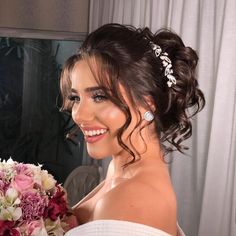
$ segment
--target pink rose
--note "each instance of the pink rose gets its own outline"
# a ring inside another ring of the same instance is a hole
[[[26,191],[33,188],[33,185],[34,183],[32,178],[28,176],[23,174],[18,174],[20,175],[16,175],[12,183],[13,189],[14,187],[17,191],[22,192]]]
[[[32,235],[36,235],[45,228],[43,222],[41,220],[37,220],[35,221],[31,221],[31,222],[27,224],[27,227],[26,234],[31,236]]]

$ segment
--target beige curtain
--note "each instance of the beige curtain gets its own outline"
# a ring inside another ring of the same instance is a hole
[[[114,22],[133,25],[137,27],[149,26],[153,32],[162,27],[171,28],[182,37],[186,45],[193,47],[198,51],[199,57],[198,75],[200,86],[205,94],[207,103],[205,109],[193,120],[193,137],[186,143],[190,148],[186,156],[174,153],[174,160],[170,167],[171,176],[176,191],[179,204],[179,222],[188,236],[236,236],[236,230],[236,158],[236,72],[235,68],[236,58],[236,0],[193,0],[189,1],[179,0],[90,0],[90,17],[89,30],[92,31],[103,24]]]

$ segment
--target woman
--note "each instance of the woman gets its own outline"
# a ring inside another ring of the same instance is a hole
[[[83,132],[89,155],[98,160],[112,156],[107,175],[104,181],[84,199],[73,208],[79,226],[66,233],[68,236],[81,235],[184,235],[177,223],[177,207],[176,198],[170,178],[165,157],[167,153],[176,150],[183,152],[186,147],[182,146],[182,141],[190,137],[192,132],[190,118],[203,108],[205,102],[203,94],[199,89],[195,76],[195,70],[198,59],[196,54],[190,47],[185,47],[181,39],[174,33],[164,30],[152,34],[148,28],[141,29],[117,24],[107,24],[93,32],[88,36],[77,54],[68,59],[63,70],[61,81],[61,88],[64,100],[62,109],[71,111],[73,120]]]

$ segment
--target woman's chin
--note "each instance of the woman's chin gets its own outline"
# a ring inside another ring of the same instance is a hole
[[[106,155],[102,153],[91,151],[88,150],[88,153],[91,158],[97,160],[101,160],[109,156],[110,155]]]

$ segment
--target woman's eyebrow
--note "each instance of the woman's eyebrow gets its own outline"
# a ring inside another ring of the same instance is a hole
[[[85,92],[91,92],[99,90],[105,90],[101,87],[99,86],[95,86],[93,87],[89,87],[85,88]],[[73,93],[78,93],[78,91],[76,89],[72,88],[71,91]]]
[[[71,89],[71,93],[78,93],[76,89],[72,88]]]
[[[103,88],[99,86],[95,86],[93,87],[89,87],[84,90],[87,92],[91,92],[99,90],[103,90]]]

